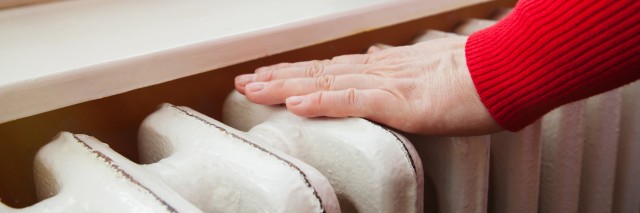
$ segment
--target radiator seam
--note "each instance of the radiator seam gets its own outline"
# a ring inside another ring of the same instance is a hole
[[[311,184],[305,173],[298,167],[292,163],[285,159],[252,142],[231,132],[230,132],[223,128],[207,121],[203,118],[188,112],[174,105],[169,105],[173,108],[185,114],[186,115],[204,123],[204,124],[212,126],[220,131],[225,134],[241,141],[244,143],[249,145],[257,149],[270,155],[283,162],[290,167],[295,169],[302,177],[307,186],[313,190],[313,194],[319,202],[321,211],[324,213],[327,213],[324,207],[323,202],[319,195],[317,191]]]
[[[109,165],[112,168],[117,172],[115,173],[122,175],[126,179],[130,181],[137,186],[141,188],[145,191],[151,195],[162,205],[166,207],[168,211],[174,213],[178,213],[178,211],[173,207],[148,188],[146,187],[136,180],[129,174],[121,168],[109,157],[103,153],[94,149],[90,146],[83,140],[79,138],[76,134],[73,134],[74,139],[92,153],[96,154],[98,158],[105,160]]]

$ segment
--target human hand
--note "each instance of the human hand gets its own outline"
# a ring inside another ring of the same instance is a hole
[[[475,135],[493,133],[502,129],[492,118],[480,100],[466,65],[465,52],[466,37],[453,37],[424,42],[409,46],[390,48],[366,54],[339,56],[329,60],[278,64],[257,69],[255,73],[237,76],[235,80],[235,88],[255,103],[271,105],[284,103],[291,112],[300,116],[309,117],[325,116],[330,117],[346,117],[350,116],[366,118],[406,132],[437,135]]]

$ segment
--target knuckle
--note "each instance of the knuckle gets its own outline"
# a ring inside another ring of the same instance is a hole
[[[325,95],[326,97],[325,91],[320,91],[320,93],[319,91],[315,97],[316,103],[318,103],[314,106],[317,108],[325,104],[326,100],[324,97]]]
[[[306,76],[311,77],[315,77],[322,76],[324,73],[324,67],[323,63],[317,61],[310,64],[310,65],[306,67],[305,71],[304,71]]]
[[[292,82],[292,80],[288,79],[284,79],[286,80],[279,80],[271,82],[270,83],[270,87],[272,90],[281,91],[287,91],[287,88],[290,87],[292,87],[290,86],[296,82]]]
[[[357,90],[354,88],[350,88],[345,91],[345,100],[346,104],[353,105],[357,104]]]
[[[318,116],[324,116],[325,107],[330,105],[325,98],[326,94],[322,91],[319,92],[311,94],[313,95],[308,96],[309,100],[312,104],[306,105],[304,114],[307,116],[313,117]]]
[[[335,76],[331,75],[324,75],[316,78],[316,88],[320,89],[321,90],[332,90],[334,82],[335,82]]]
[[[271,81],[273,77],[274,70],[270,69],[267,69],[263,70],[259,71],[261,72],[256,73],[256,80],[259,81]]]
[[[365,54],[367,55],[363,55],[362,58],[362,63],[365,64],[369,64],[373,63],[372,58],[370,54]]]

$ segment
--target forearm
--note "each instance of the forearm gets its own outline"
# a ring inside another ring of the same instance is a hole
[[[492,27],[471,35],[466,44],[466,52],[467,64],[480,98],[495,120],[506,129],[516,131],[531,123],[555,107],[613,89],[636,80],[640,77],[640,18],[640,2],[635,0],[614,1],[550,0],[521,0],[511,15]]]

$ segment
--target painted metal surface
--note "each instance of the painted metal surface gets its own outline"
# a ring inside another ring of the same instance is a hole
[[[224,103],[223,120],[228,125],[262,140],[269,146],[295,157],[319,170],[330,181],[338,197],[342,212],[423,212],[423,169],[418,153],[406,138],[396,132],[361,118],[305,118],[297,116],[281,106],[266,106],[253,103],[237,91],[233,91]]]
[[[490,204],[491,212],[519,212],[524,213],[529,212],[533,213],[538,211],[538,199],[540,178],[541,150],[541,143],[540,139],[541,127],[541,122],[539,121],[518,132],[503,132],[491,135],[491,150],[490,179]]]
[[[421,158],[425,175],[425,212],[462,212],[477,213],[487,212],[488,187],[489,179],[489,160],[490,140],[489,136],[465,137],[436,137],[420,136],[414,135],[409,138],[413,143]]]
[[[90,136],[62,132],[48,144],[40,149],[34,161],[34,173],[38,197],[41,201],[29,207],[16,209],[0,204],[0,212],[13,212],[18,213],[41,212],[59,213],[66,212],[126,212],[130,213],[157,212],[175,213],[180,212],[201,212],[199,209],[184,199],[166,184],[158,180],[156,175],[146,170],[141,166],[118,154],[107,145]]]
[[[640,162],[640,86],[640,82],[636,82],[622,88],[623,91],[622,110],[621,114],[620,135],[618,147],[614,194],[613,197],[613,212],[640,212],[640,181],[637,180],[640,176],[640,166],[636,163]]]
[[[618,149],[620,125],[622,101],[622,89],[616,89],[587,99],[586,108],[586,138],[583,151],[582,171],[580,185],[580,198],[578,212],[595,213],[611,212],[613,201],[613,194],[616,171],[616,165]]]

